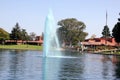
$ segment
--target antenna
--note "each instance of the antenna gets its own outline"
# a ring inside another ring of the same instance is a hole
[[[107,26],[107,21],[108,15],[106,10],[106,12],[106,24]]]

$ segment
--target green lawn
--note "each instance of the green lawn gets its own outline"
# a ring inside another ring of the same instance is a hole
[[[0,45],[0,49],[15,49],[28,50],[41,50],[42,52],[43,48],[42,46],[32,45]]]

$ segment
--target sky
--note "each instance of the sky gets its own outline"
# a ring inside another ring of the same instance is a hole
[[[0,0],[0,27],[4,29],[10,33],[13,27],[15,26],[16,22],[18,22],[21,28],[26,29],[27,32],[29,33],[34,32],[38,35],[41,35],[44,30],[45,19],[47,15],[50,8],[52,9],[56,24],[57,24],[57,22],[63,19],[70,18],[75,18],[79,21],[81,21],[85,23],[86,27],[85,32],[87,32],[89,34],[87,38],[90,38],[94,33],[96,36],[97,37],[101,37],[102,35],[101,33],[106,23],[106,12],[107,10],[108,18],[108,26],[111,32],[118,20],[117,20],[120,16],[119,17],[120,9],[120,0]]]

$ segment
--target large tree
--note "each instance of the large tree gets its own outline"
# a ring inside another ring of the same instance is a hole
[[[0,39],[9,39],[9,33],[3,29],[1,27],[0,29]]]
[[[115,39],[116,42],[119,43],[120,43],[120,19],[118,19],[117,25],[116,23],[112,31],[112,34]]]
[[[72,18],[69,18],[62,20],[58,22],[58,25],[62,27],[59,27],[57,31],[58,31],[58,35],[61,42],[61,43],[65,42],[69,44],[70,46],[74,44],[76,44],[80,41],[83,41],[87,35],[87,33],[83,31],[86,27],[86,26],[83,22],[76,20],[78,19]]]
[[[14,26],[11,32],[10,37],[12,40],[24,40],[22,41],[27,40],[29,39],[29,38],[28,34],[25,29],[21,29],[18,23],[16,23],[15,28]]]
[[[22,36],[21,35],[21,31],[20,27],[18,23],[16,23],[15,28],[14,26],[11,32],[10,37],[10,38],[14,40],[21,40]]]
[[[109,28],[106,24],[106,26],[104,26],[104,28],[102,32],[103,37],[102,35],[102,37],[107,38],[107,37],[111,37],[110,30],[109,32]]]
[[[30,40],[33,40],[31,41],[35,40],[36,34],[33,32],[31,32],[29,36],[30,36]]]
[[[21,29],[21,38],[24,42],[24,40],[29,40],[29,36],[25,29]]]
[[[4,44],[5,40],[8,39],[9,39],[9,33],[3,29],[1,27],[0,30],[0,44]]]

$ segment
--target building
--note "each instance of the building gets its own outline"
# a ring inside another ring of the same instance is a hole
[[[29,44],[42,45],[43,43],[43,37],[41,36],[36,36],[35,40],[33,41],[27,41],[28,45]]]
[[[92,39],[87,39],[81,43],[85,46],[100,46],[104,45],[111,46],[116,46],[118,44],[116,43],[114,38],[94,38]]]
[[[35,40],[31,41],[27,41],[17,40],[7,40],[6,39],[5,44],[27,44],[38,45],[42,45],[43,43],[43,37],[41,36],[36,36]]]

